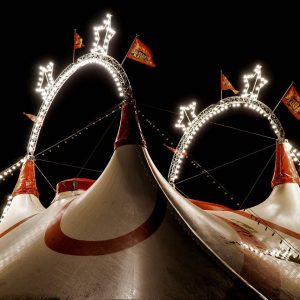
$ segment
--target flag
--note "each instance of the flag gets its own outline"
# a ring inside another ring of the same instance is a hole
[[[165,147],[175,154],[177,153],[181,154],[186,158],[188,158],[187,152],[185,151],[180,151],[165,144],[163,144]]]
[[[297,120],[300,120],[300,96],[296,90],[293,84],[292,84],[288,90],[286,92],[282,98],[282,101]]]
[[[239,91],[235,89],[231,83],[229,81],[225,75],[221,72],[221,91],[230,89],[231,90],[232,90],[236,95]]]
[[[37,116],[35,115],[23,112],[23,116],[24,115],[33,122],[35,123],[37,120]]]
[[[156,67],[156,65],[153,60],[153,56],[152,52],[148,46],[147,46],[143,43],[137,38],[135,38],[135,39],[129,50],[127,54],[127,57],[131,59],[139,62],[151,67]]]
[[[77,32],[75,30],[74,35],[74,49],[79,49],[83,47],[84,47],[83,40]]]

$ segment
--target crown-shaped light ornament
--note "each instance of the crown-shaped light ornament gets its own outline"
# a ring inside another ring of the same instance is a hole
[[[102,20],[104,25],[101,25],[94,27],[94,36],[95,42],[93,43],[93,47],[90,52],[98,52],[103,54],[107,54],[108,50],[108,46],[111,39],[115,33],[115,30],[112,29],[111,24],[111,14],[107,14],[106,19]],[[104,39],[102,45],[100,43],[101,38],[100,37],[102,32],[106,32],[105,33]]]
[[[175,127],[180,128],[182,128],[183,131],[187,130],[191,124],[193,119],[196,118],[195,110],[196,104],[196,102],[193,102],[187,106],[182,106],[178,109],[180,109],[180,116],[175,125]],[[182,122],[185,118],[186,116],[187,122],[187,123]]]
[[[252,100],[257,100],[260,90],[268,81],[264,78],[261,75],[261,68],[263,68],[259,65],[257,65],[254,70],[254,73],[244,75],[244,79],[245,87],[241,96],[242,97],[247,97],[251,99]],[[251,88],[250,86],[249,79],[253,79],[255,81],[254,82]]]
[[[48,90],[52,87],[54,82],[53,77],[53,63],[51,62],[50,61],[46,67],[42,66],[39,67],[40,70],[39,75],[40,75],[38,80],[37,85],[36,92],[42,93],[41,94],[43,100],[45,100],[46,99]]]

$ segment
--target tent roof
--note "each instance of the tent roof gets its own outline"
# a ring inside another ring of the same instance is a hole
[[[96,180],[85,178],[71,178],[59,182],[56,186],[56,194],[68,191],[83,190],[87,190],[95,181]]]
[[[138,119],[136,109],[134,102],[127,102],[122,105],[121,119],[120,122],[119,130],[116,138],[114,147],[115,149],[121,146],[129,144],[134,144],[139,145],[146,146],[146,142],[143,136]]]
[[[12,193],[12,197],[22,194],[32,194],[36,196],[37,197],[39,197],[39,193],[37,188],[35,174],[35,165],[34,160],[30,159],[27,159],[24,163],[21,169],[17,183]]]
[[[288,144],[286,143],[277,143],[276,148],[275,168],[271,184],[272,184],[272,188],[280,184],[287,183],[296,183],[300,185],[300,179],[292,159],[288,152]]]

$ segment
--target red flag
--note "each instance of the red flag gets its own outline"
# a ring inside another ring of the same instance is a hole
[[[37,116],[36,116],[32,114],[30,114],[23,112],[23,116],[24,115],[28,118],[33,122],[36,122],[37,120]]]
[[[224,90],[228,90],[228,89],[232,90],[236,95],[239,91],[235,89],[231,83],[229,81],[225,75],[221,72],[221,88],[222,92]]]
[[[156,65],[153,60],[153,56],[152,52],[148,46],[147,46],[143,43],[137,38],[135,38],[135,39],[127,54],[127,57],[134,60],[147,65],[148,66],[152,67],[156,67]]]
[[[182,154],[185,158],[188,158],[187,152],[186,151],[182,151],[182,152],[165,144],[163,144],[165,147],[175,154],[178,153]]]
[[[282,99],[282,101],[297,120],[300,120],[300,96],[296,90],[293,83],[284,95]]]
[[[79,49],[83,47],[84,47],[83,40],[77,32],[75,30],[74,35],[74,49]]]

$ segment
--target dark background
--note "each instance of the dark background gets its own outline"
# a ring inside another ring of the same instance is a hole
[[[1,116],[1,138],[2,142],[0,165],[1,170],[8,167],[26,154],[26,146],[33,125],[21,112],[37,114],[41,103],[41,96],[35,92],[39,65],[45,65],[50,61],[54,62],[54,79],[72,62],[73,28],[82,36],[85,47],[76,51],[76,58],[89,52],[93,41],[93,26],[100,24],[107,13],[112,13],[112,26],[117,32],[110,43],[108,53],[121,63],[136,34],[152,50],[157,68],[151,68],[129,59],[125,61],[123,66],[129,78],[138,107],[141,111],[140,121],[150,155],[163,175],[167,177],[172,154],[163,144],[176,147],[182,133],[173,126],[177,119],[180,105],[187,105],[193,100],[197,102],[196,113],[220,100],[220,69],[239,91],[243,88],[242,75],[252,72],[257,64],[262,65],[262,75],[270,81],[261,91],[259,99],[273,110],[293,80],[296,88],[300,91],[298,32],[299,28],[297,8],[287,2],[268,6],[253,2],[216,2],[182,1],[178,2],[146,1],[113,1],[55,2],[10,3],[2,10],[1,29],[2,83]],[[234,208],[251,206],[266,199],[271,191],[271,180],[274,168],[274,146],[236,162],[230,162],[275,143],[275,138],[267,121],[253,112],[241,109],[227,112],[217,117],[198,134],[189,152],[189,157],[183,167],[182,180],[200,173],[191,163],[194,159],[210,173],[176,185],[178,189],[191,198],[224,204]],[[58,182],[66,178],[79,177],[97,178],[108,162],[113,152],[113,143],[117,133],[120,114],[114,114],[56,147],[36,156],[37,180],[41,201],[47,208],[55,194],[53,190]],[[36,154],[79,130],[120,102],[110,78],[102,68],[90,66],[75,74],[62,89],[50,109],[41,133]],[[299,151],[300,147],[299,123],[281,102],[276,112],[289,140]],[[19,171],[0,183],[1,204],[5,205],[7,195],[13,191]],[[229,90],[223,92],[223,98],[235,95]],[[270,137],[271,139],[240,131],[242,130]],[[80,170],[82,166],[99,172]]]

